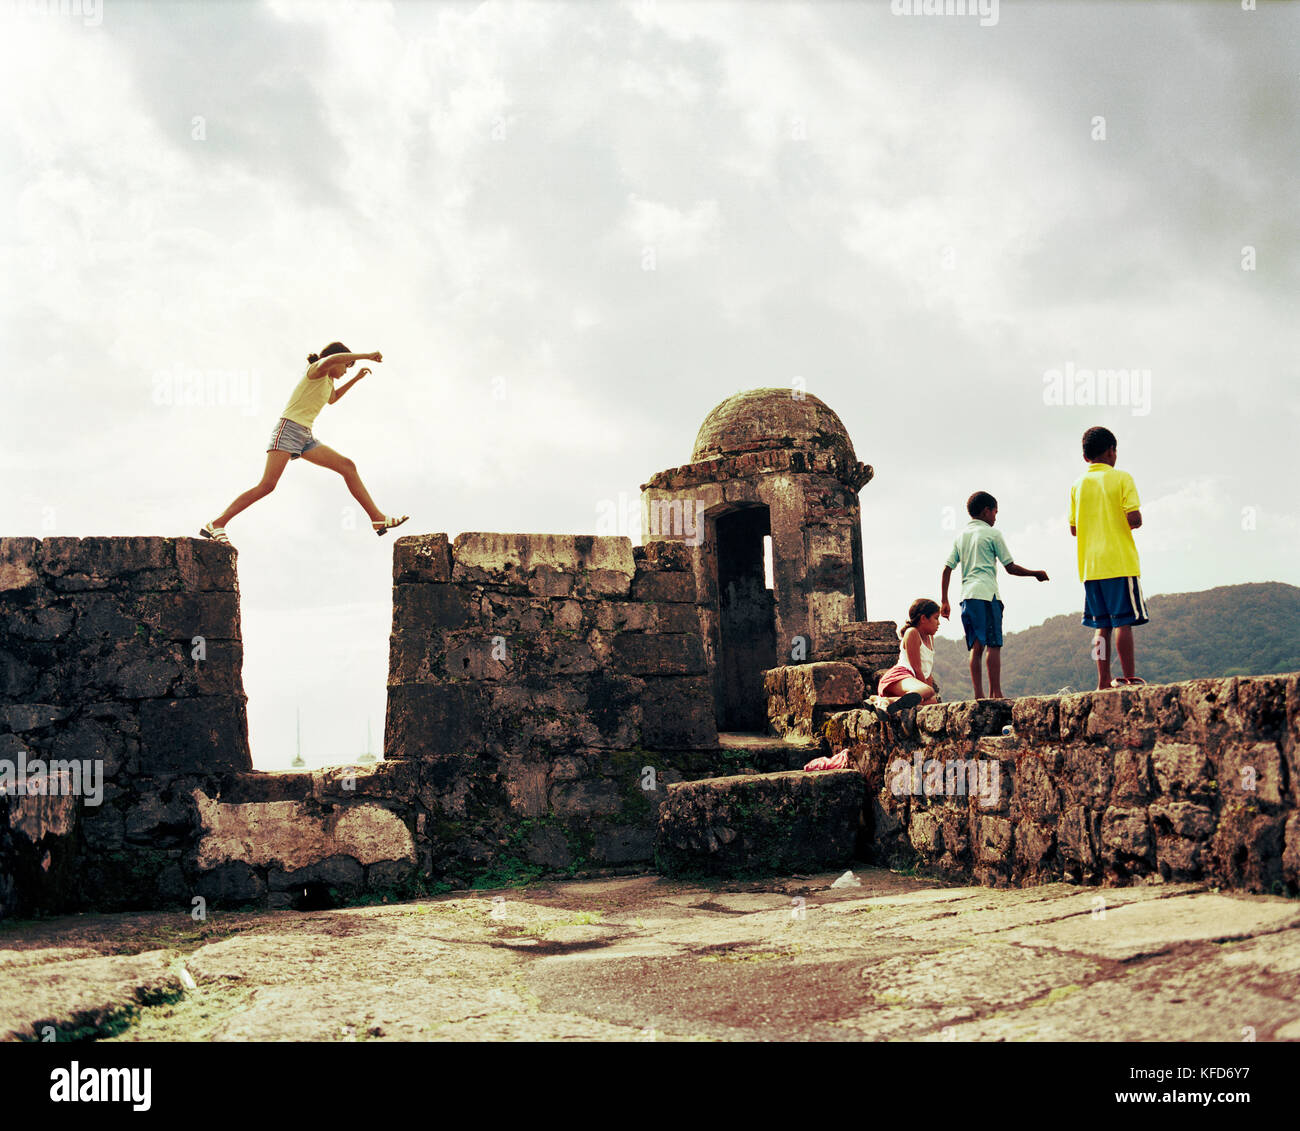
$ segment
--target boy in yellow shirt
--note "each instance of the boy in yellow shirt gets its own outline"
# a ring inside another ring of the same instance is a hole
[[[1095,629],[1093,652],[1098,671],[1098,690],[1146,682],[1136,676],[1131,626],[1149,623],[1139,581],[1140,565],[1132,531],[1142,525],[1138,493],[1131,474],[1116,469],[1117,441],[1113,433],[1103,427],[1092,427],[1084,433],[1082,447],[1089,468],[1070,489],[1069,531],[1077,538],[1079,575],[1085,589],[1084,625]],[[1124,675],[1112,681],[1109,665],[1112,630]]]

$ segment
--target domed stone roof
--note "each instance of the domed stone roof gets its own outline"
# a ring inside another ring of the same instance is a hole
[[[740,392],[721,403],[708,414],[697,435],[691,459],[693,463],[746,452],[774,448],[834,452],[841,466],[851,467],[858,463],[851,440],[839,416],[817,397],[804,392],[798,399],[791,388],[767,388]]]

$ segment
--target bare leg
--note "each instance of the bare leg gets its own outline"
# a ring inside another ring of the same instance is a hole
[[[1002,699],[1003,695],[1000,684],[1000,647],[989,646],[987,650],[987,664],[990,687],[990,697],[994,699]]]
[[[212,525],[223,529],[232,518],[255,502],[273,491],[290,458],[290,453],[284,451],[274,450],[268,452],[262,480],[255,486],[239,495]]]
[[[326,445],[319,445],[302,455],[303,459],[339,473],[343,478],[351,494],[366,512],[372,522],[382,521],[386,516],[376,505],[362,482],[354,462]]]
[[[974,694],[974,699],[983,699],[982,658],[985,646],[977,640],[973,644],[969,657],[969,668]]]
[[[1109,627],[1096,629],[1093,644],[1093,651],[1098,671],[1098,690],[1108,689],[1112,686],[1111,677],[1110,658],[1111,630]]]
[[[1132,626],[1121,626],[1116,629],[1115,647],[1119,657],[1123,673],[1126,678],[1132,678],[1135,674],[1135,666],[1134,645],[1132,633]]]
[[[881,694],[885,698],[898,698],[909,693],[918,693],[926,703],[935,697],[935,690],[929,684],[911,677],[903,677],[888,684]]]

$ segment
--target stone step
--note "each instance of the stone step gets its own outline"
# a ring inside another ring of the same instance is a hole
[[[660,810],[655,854],[658,870],[664,875],[703,874],[725,876],[824,871],[847,865],[852,860],[866,793],[865,779],[855,770],[816,772],[797,771],[713,778],[670,784]]]
[[[821,739],[802,736],[783,737],[739,732],[719,732],[719,745],[725,767],[732,774],[747,775],[799,770],[808,762],[824,753]]]

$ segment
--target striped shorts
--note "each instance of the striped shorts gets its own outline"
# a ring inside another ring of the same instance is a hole
[[[286,418],[280,418],[272,434],[267,451],[279,450],[291,453],[291,459],[297,459],[303,453],[319,445],[319,441],[314,439],[310,429]]]
[[[1085,581],[1085,606],[1082,625],[1092,628],[1105,628],[1144,625],[1149,620],[1138,577],[1119,577]]]

